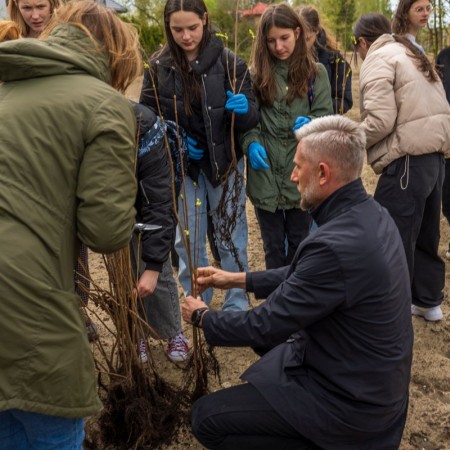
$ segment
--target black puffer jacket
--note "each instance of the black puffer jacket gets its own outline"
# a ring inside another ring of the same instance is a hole
[[[322,30],[318,35],[315,47],[318,62],[322,63],[326,68],[330,81],[333,104],[333,109],[336,114],[341,114],[345,113],[352,108],[353,104],[352,97],[352,90],[351,86],[352,74],[350,66],[341,53],[337,51],[330,51],[325,47],[326,43],[326,38]],[[345,87],[343,88],[344,78],[345,80]]]
[[[142,239],[142,258],[146,264],[146,270],[152,270],[161,271],[163,264],[168,258],[174,233],[175,222],[172,211],[172,179],[169,160],[167,153],[161,121],[157,117],[154,112],[144,106],[133,102],[136,116],[139,141],[137,167],[136,171],[138,184],[138,190],[136,202],[137,222],[162,226],[159,230],[143,232]]]
[[[436,59],[436,65],[440,74],[446,94],[447,99],[450,104],[450,46],[441,51],[438,55]]]
[[[202,114],[205,127],[205,138],[211,170],[206,172],[211,183],[215,186],[219,185],[232,160],[231,139],[231,113],[224,108],[227,99],[226,91],[233,91],[231,81],[233,71],[235,55],[229,50],[224,47],[222,42],[217,36],[213,35],[206,47],[196,59],[190,63],[192,71],[200,77]],[[183,102],[183,85],[177,69],[167,46],[158,55],[151,58],[149,68],[145,70],[143,86],[140,99],[140,103],[150,107],[154,112],[158,111],[158,105],[152,81],[154,79],[158,99],[162,114],[166,120],[178,120],[178,124],[185,129],[189,136],[189,119],[185,113]],[[236,115],[234,128],[236,137],[235,142],[238,161],[242,156],[236,133],[248,131],[257,125],[259,121],[259,112],[252,90],[250,76],[244,61],[237,56],[236,61],[236,93],[242,93],[247,97],[249,104],[249,112],[244,115]],[[188,174],[195,180],[198,176],[199,167],[191,164]],[[175,116],[174,93],[177,99],[176,104],[177,115]]]

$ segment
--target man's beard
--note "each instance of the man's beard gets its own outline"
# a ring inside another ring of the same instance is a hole
[[[319,202],[319,197],[317,193],[317,185],[310,180],[309,179],[307,185],[304,190],[304,191],[300,193],[301,197],[300,203],[300,207],[303,211],[307,211],[316,206]]]

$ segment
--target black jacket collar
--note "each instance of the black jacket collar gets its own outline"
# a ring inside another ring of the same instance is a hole
[[[356,204],[366,200],[369,196],[365,190],[361,178],[355,180],[340,188],[323,201],[319,206],[311,210],[310,213],[315,221],[319,226],[326,223],[347,210]]]
[[[206,46],[194,61],[190,62],[193,72],[200,74],[206,72],[208,68],[214,64],[222,52],[224,47],[222,40],[213,33]],[[175,62],[170,53],[169,47],[166,44],[160,52],[155,58],[162,67],[175,67]]]
[[[220,56],[223,50],[224,46],[222,40],[214,34],[212,34],[211,38],[205,47],[195,60],[190,63],[191,66],[194,72],[200,74],[205,72],[214,64]],[[229,69],[232,70],[232,68]]]

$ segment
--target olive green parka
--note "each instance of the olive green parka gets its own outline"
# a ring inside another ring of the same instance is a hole
[[[261,117],[259,125],[245,134],[242,140],[243,152],[248,156],[248,147],[253,142],[258,142],[265,148],[268,158],[267,162],[270,167],[265,170],[255,170],[247,163],[247,194],[255,207],[274,213],[278,209],[300,208],[300,195],[295,184],[289,180],[294,167],[293,161],[298,141],[292,129],[296,118],[300,116],[305,116],[311,119],[327,115],[333,114],[333,109],[330,85],[326,70],[322,64],[317,64],[318,72],[314,81],[312,104],[306,93],[303,98],[296,98],[290,104],[286,102],[288,62],[282,61],[276,61],[274,69],[274,75],[279,88],[273,106],[261,106]]]
[[[100,409],[93,361],[80,308],[80,301],[74,290],[74,264],[80,240],[97,252],[112,252],[128,244],[135,219],[134,205],[136,190],[134,170],[135,136],[135,122],[133,110],[128,101],[108,84],[110,77],[107,56],[96,50],[84,32],[72,25],[60,25],[47,40],[25,39],[0,44],[0,140],[0,411],[13,408],[42,414],[74,418],[90,415]]]

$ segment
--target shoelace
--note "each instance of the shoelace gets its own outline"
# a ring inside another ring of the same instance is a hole
[[[182,335],[177,335],[177,336],[170,340],[169,341],[169,349],[172,353],[172,351],[176,351],[187,352],[188,348],[187,341]]]
[[[146,344],[144,340],[140,340],[139,347],[139,352],[142,353],[146,353],[147,347],[146,349]]]

